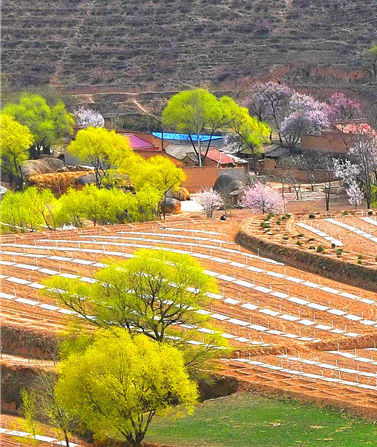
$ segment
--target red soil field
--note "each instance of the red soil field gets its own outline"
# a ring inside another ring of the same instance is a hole
[[[377,416],[377,351],[365,349],[375,347],[377,339],[377,298],[376,293],[338,282],[252,254],[234,243],[234,235],[239,226],[238,219],[221,223],[209,220],[173,217],[164,222],[152,222],[134,225],[120,225],[85,229],[6,236],[2,236],[2,277],[1,314],[4,326],[17,325],[46,333],[56,334],[63,329],[74,316],[67,314],[60,304],[43,295],[39,285],[46,278],[56,275],[77,275],[77,280],[89,281],[96,270],[110,257],[126,259],[139,248],[164,248],[195,255],[209,275],[217,277],[219,292],[207,307],[212,327],[222,332],[235,349],[231,359],[221,361],[223,374],[238,378],[244,385],[274,392],[286,392],[302,398],[344,406],[352,406],[354,410],[372,416]],[[14,363],[26,361],[14,356],[6,356],[2,361]],[[329,351],[351,354],[344,356]]]

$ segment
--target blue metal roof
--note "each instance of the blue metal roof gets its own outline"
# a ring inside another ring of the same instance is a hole
[[[174,133],[164,132],[163,134],[163,138],[166,140],[185,141],[190,141],[189,134]],[[200,135],[199,138],[200,142],[201,141],[218,140],[223,139],[223,136],[217,136],[215,135],[211,137],[210,135]],[[161,132],[152,132],[152,135],[158,138],[162,139],[162,134]],[[197,141],[198,139],[196,135],[191,135],[191,137],[193,141]]]

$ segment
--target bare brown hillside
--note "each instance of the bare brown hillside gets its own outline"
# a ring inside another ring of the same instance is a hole
[[[111,103],[111,109],[126,112],[132,111],[130,96],[123,97],[118,93],[149,92],[167,92],[201,84],[224,90],[236,91],[246,88],[251,78],[271,75],[285,78],[297,84],[327,84],[335,82],[358,87],[371,81],[371,75],[362,67],[362,54],[377,38],[377,0],[241,0],[82,0],[6,0],[2,5],[3,69],[13,86],[22,87],[50,82],[78,93],[107,92],[105,104]],[[101,98],[86,97],[85,101],[103,102]],[[373,89],[373,83],[365,91]],[[106,106],[102,112],[110,112]]]

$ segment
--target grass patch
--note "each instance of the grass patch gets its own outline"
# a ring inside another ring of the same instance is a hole
[[[168,418],[156,418],[152,423],[146,441],[180,446],[237,447],[320,447],[324,446],[333,447],[361,447],[377,445],[377,427],[364,419],[351,416],[336,409],[322,408],[292,400],[270,398],[258,396],[251,393],[238,393],[228,397],[207,401],[197,406],[193,415],[178,419]]]

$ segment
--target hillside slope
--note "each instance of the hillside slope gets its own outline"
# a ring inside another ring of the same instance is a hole
[[[369,74],[361,68],[361,53],[377,39],[377,0],[252,0],[106,0],[7,0],[3,5],[2,25],[3,41],[3,70],[16,88],[49,82],[76,92],[95,92],[99,90],[111,92],[155,92],[181,89],[201,83],[220,88],[236,90],[248,79],[273,73],[286,76],[297,82],[335,77],[346,83],[363,83],[369,81]],[[321,68],[330,66],[331,70]]]

